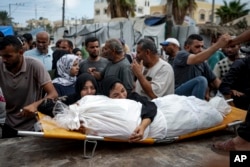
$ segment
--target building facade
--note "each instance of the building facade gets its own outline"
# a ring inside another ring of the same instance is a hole
[[[155,1],[147,0],[136,0],[136,4],[135,11],[136,17],[140,17],[150,15],[165,15],[166,13],[166,0],[162,0],[157,3]],[[196,24],[204,24],[210,22],[211,22],[212,10],[212,4],[207,2],[204,0],[196,0],[197,6],[196,10],[191,14],[188,15],[191,17],[194,21],[195,19]],[[94,17],[94,22],[106,22],[110,20],[111,18],[107,14],[107,7],[108,5],[106,0],[95,0],[94,8],[95,12]],[[218,23],[219,22],[219,18],[217,18],[214,14],[214,23]],[[214,9],[214,11],[222,5],[215,4]]]

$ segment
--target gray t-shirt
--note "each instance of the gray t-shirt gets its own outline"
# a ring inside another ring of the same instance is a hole
[[[198,76],[203,76],[207,79],[208,83],[209,83],[213,82],[216,77],[206,62],[194,65],[188,65],[187,62],[188,57],[190,54],[190,53],[184,50],[183,51],[179,51],[176,56],[173,63],[173,66],[175,78],[175,88],[179,87],[182,84]]]
[[[22,117],[19,113],[21,108],[34,102],[42,98],[42,86],[51,81],[49,74],[43,65],[40,61],[33,58],[24,56],[24,60],[21,68],[19,72],[15,74],[11,73],[6,69],[4,64],[0,58],[0,86],[2,89],[6,102],[6,123],[13,128],[20,130],[34,130],[34,123],[36,123],[36,119],[34,115],[34,117]]]
[[[79,66],[80,66],[79,74],[86,73],[88,69],[88,68],[93,67],[95,67],[97,71],[102,73],[103,71],[106,67],[109,62],[110,61],[105,58],[101,57],[100,57],[99,61],[90,61],[89,58],[81,62]]]
[[[106,76],[111,76],[113,75],[118,77],[122,82],[129,94],[131,92],[134,86],[134,77],[133,73],[131,69],[131,65],[127,59],[128,58],[125,58],[120,61],[116,63],[109,62],[107,66],[103,72],[102,74],[103,78],[108,77]]]

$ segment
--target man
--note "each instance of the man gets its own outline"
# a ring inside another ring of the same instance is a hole
[[[89,55],[89,57],[85,60],[80,63],[80,68],[79,75],[87,72],[93,75],[94,75],[93,72],[96,71],[102,73],[103,71],[106,67],[109,61],[105,58],[104,58],[99,55],[100,53],[99,40],[95,37],[90,37],[85,40],[86,48],[87,51]]]
[[[178,52],[173,64],[174,71],[175,75],[175,94],[189,96],[193,95],[201,99],[209,99],[208,84],[214,88],[218,89],[220,81],[213,73],[208,65],[205,61],[217,50],[222,47],[226,46],[228,42],[231,38],[230,36],[226,34],[221,36],[217,42],[206,50],[203,50],[204,44],[203,40],[201,36],[196,34],[191,34],[187,39],[184,46],[185,50]]]
[[[163,50],[164,50],[166,55],[168,55],[168,59],[167,57],[168,63],[172,66],[173,66],[173,62],[175,57],[176,57],[177,53],[180,49],[180,45],[177,39],[173,38],[169,38],[167,39],[166,40],[166,41],[160,43],[160,46],[161,44]]]
[[[101,76],[98,76],[96,71],[92,71],[94,72],[94,76],[98,79],[113,75],[118,77],[123,83],[129,94],[133,90],[134,86],[134,76],[130,66],[130,64],[126,57],[125,58],[123,48],[121,42],[117,39],[110,39],[105,42],[105,44],[104,49],[102,55],[103,53],[103,57],[107,58],[110,62],[109,62],[104,70],[101,74]]]
[[[220,85],[220,90],[223,88],[228,88],[224,90],[229,90],[230,94],[226,95],[225,98],[230,98],[230,96],[241,96],[248,95],[248,98],[250,97],[249,93],[250,87],[250,75],[249,77],[250,69],[250,57],[245,57],[247,58],[240,59],[235,61],[230,70],[223,80],[221,86]],[[250,150],[250,100],[248,100],[248,106],[246,118],[244,123],[240,125],[240,126],[237,130],[237,136],[223,142],[216,142],[213,146],[213,150],[227,151],[242,150]],[[229,42],[229,46],[232,46],[240,44],[244,42],[246,42],[250,41],[250,30],[247,30]],[[231,91],[230,93],[230,89],[234,89],[233,85],[238,79],[238,81],[242,80],[243,83],[239,83],[238,87],[243,90],[248,91],[248,94],[245,92]],[[233,71],[234,71],[231,76],[232,77],[229,77],[232,70]],[[245,89],[241,84],[245,85]]]
[[[23,56],[23,51],[22,44],[21,40],[14,36],[10,35],[0,40],[0,86],[2,89],[6,102],[6,116],[5,125],[3,129],[3,137],[12,137],[17,134],[8,134],[9,127],[13,128],[17,130],[26,130],[30,131],[34,130],[34,124],[36,123],[35,112],[37,112],[37,108],[42,101],[42,91],[46,92],[46,98],[51,98],[53,99],[57,97],[57,93],[51,81],[50,77],[48,73],[40,61],[31,57]]]
[[[157,53],[157,49],[156,46],[153,41],[147,38],[145,38],[140,40],[137,44],[137,53],[136,58],[131,65],[132,70],[137,79],[135,88],[135,92],[143,96],[145,96],[149,99],[153,99],[159,97],[161,97],[168,94],[173,94],[174,92],[174,75],[172,67],[166,62],[164,60],[160,59]]]
[[[71,41],[67,39],[61,39],[59,45],[59,49],[64,50],[70,53],[72,53],[74,47],[72,41]]]
[[[240,45],[236,45],[232,46],[227,46],[223,48],[222,47],[222,51],[226,57],[221,60],[217,63],[216,64],[213,71],[216,76],[221,79],[225,76],[236,59],[242,58],[244,57],[239,54],[240,49]]]
[[[43,31],[38,33],[37,32],[36,39],[36,43],[37,47],[31,50],[26,51],[24,54],[24,56],[29,56],[37,59],[40,60],[46,69],[48,71],[52,69],[52,65],[53,55],[52,57],[53,51],[49,48],[50,40],[50,36],[47,32]]]

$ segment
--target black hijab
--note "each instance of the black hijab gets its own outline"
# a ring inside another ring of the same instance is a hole
[[[75,93],[71,95],[68,95],[67,99],[65,99],[67,100],[63,102],[68,105],[72,104],[76,102],[80,99],[81,99],[81,91],[82,89],[85,85],[87,81],[91,81],[93,84],[96,90],[96,94],[98,94],[99,91],[97,82],[96,80],[91,74],[87,73],[82,73],[84,74],[79,75],[77,78],[75,85]]]
[[[110,90],[111,90],[116,83],[120,83],[123,84],[121,80],[115,76],[107,76],[109,77],[105,77],[102,81],[101,84],[101,88],[102,94],[108,97],[109,97]]]

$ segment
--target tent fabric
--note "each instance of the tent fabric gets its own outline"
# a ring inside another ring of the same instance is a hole
[[[0,26],[0,31],[4,33],[3,34],[6,36],[7,35],[14,35],[13,27],[11,26]]]

